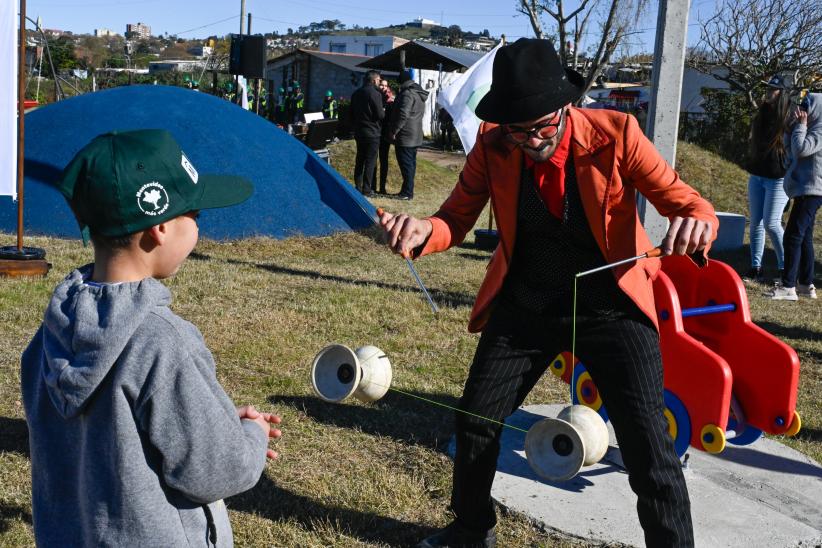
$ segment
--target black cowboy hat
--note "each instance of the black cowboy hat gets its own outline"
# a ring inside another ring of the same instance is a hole
[[[582,96],[584,89],[584,79],[578,72],[563,66],[551,42],[546,40],[521,38],[512,44],[502,47],[497,51],[493,65],[491,88],[478,104],[475,111],[480,119],[495,123],[513,123],[533,120],[553,112]]]

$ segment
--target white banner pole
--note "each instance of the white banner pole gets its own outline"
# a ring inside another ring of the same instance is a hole
[[[15,2],[0,2],[0,196],[11,196],[16,200],[17,130],[16,120],[17,70],[17,48],[15,16]]]

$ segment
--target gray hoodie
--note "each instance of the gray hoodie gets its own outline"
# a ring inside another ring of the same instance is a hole
[[[790,198],[809,195],[822,196],[822,94],[812,93],[807,95],[808,101],[808,119],[807,124],[795,124],[789,136],[789,154],[790,164],[784,180],[784,187],[787,194]]]
[[[255,486],[264,468],[267,440],[263,430],[252,421],[239,419],[234,405],[215,378],[215,363],[197,328],[170,312],[170,291],[151,277],[138,282],[99,286],[83,283],[91,272],[91,264],[73,272],[56,287],[41,326],[22,356],[21,382],[31,451],[33,520],[36,542],[43,546],[232,546],[233,540],[224,499]]]

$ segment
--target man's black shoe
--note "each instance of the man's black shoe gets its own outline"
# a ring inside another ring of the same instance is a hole
[[[395,199],[400,200],[408,201],[413,199],[413,196],[408,195],[406,194],[398,193],[393,196]]]
[[[741,277],[743,281],[747,282],[760,283],[764,283],[765,279],[764,275],[760,267],[753,267]]]
[[[369,190],[362,192],[363,196],[368,197],[373,197],[377,194],[373,191]]]
[[[445,528],[421,541],[416,548],[494,548],[496,545],[496,537],[494,529],[489,530],[485,532],[478,532],[466,529],[457,522],[455,520]]]

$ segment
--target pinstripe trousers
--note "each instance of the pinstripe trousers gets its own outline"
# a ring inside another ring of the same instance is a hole
[[[648,547],[688,547],[694,544],[688,493],[678,458],[664,418],[663,377],[658,335],[651,322],[637,308],[626,314],[608,316],[586,313],[577,316],[577,355],[591,375],[599,390],[617,437],[631,487],[637,496],[637,510]],[[501,297],[481,336],[460,403],[460,409],[486,417],[502,421],[516,410],[545,371],[549,363],[560,351],[570,350],[572,318],[531,312]],[[477,531],[490,529],[496,524],[496,517],[490,494],[500,448],[501,426],[463,413],[456,413],[456,452],[451,506],[461,524]]]

